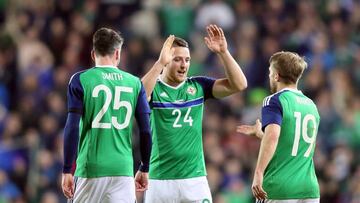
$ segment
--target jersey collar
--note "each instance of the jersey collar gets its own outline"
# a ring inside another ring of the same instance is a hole
[[[175,87],[171,86],[163,81],[159,75],[158,79],[161,83],[170,88],[173,89],[177,90],[178,89],[182,86],[184,86],[182,85],[186,82],[187,78],[185,80]]]
[[[303,92],[297,89],[292,88],[288,88],[288,87],[283,89],[279,92],[281,92],[286,90],[299,93],[301,93]]]
[[[104,68],[114,68],[118,69],[118,67],[111,65],[95,65],[95,67]]]

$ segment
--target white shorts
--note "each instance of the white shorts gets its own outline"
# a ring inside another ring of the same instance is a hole
[[[256,203],[318,203],[320,202],[320,198],[315,198],[313,199],[297,199],[281,200],[268,200],[260,201],[262,200],[257,200]]]
[[[135,197],[135,185],[133,177],[117,176],[119,177],[111,177],[89,178],[85,178],[75,177],[75,191],[73,200],[69,200],[68,202],[75,203],[128,203],[134,203],[136,198]]]
[[[206,203],[212,203],[212,199],[210,190],[208,184],[207,178],[205,176],[199,177],[186,179],[166,180],[158,180],[150,179],[149,184],[149,188],[145,193],[145,203]]]

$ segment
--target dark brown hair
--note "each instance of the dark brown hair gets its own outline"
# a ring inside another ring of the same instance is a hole
[[[93,38],[93,50],[95,51],[96,55],[104,56],[113,54],[116,49],[121,48],[122,45],[124,40],[123,39],[120,33],[115,31],[115,30],[108,28],[100,28],[94,33]]]
[[[188,43],[187,41],[181,38],[177,37],[176,36],[173,43],[173,47],[184,47],[189,48]]]
[[[271,66],[276,70],[279,75],[281,82],[285,83],[286,84],[295,84],[301,76],[303,72],[307,67],[307,63],[305,62],[304,57],[299,56],[297,53],[291,52],[286,52],[282,51],[276,53],[271,56],[269,61],[270,65]]]

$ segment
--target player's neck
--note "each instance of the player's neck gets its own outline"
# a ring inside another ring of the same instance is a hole
[[[277,88],[277,92],[278,92],[284,89],[292,89],[297,90],[297,84],[289,84],[279,83]]]
[[[111,58],[106,56],[104,57],[97,57],[95,60],[95,66],[112,66],[117,67],[117,62]]]
[[[181,83],[177,82],[176,82],[165,76],[165,74],[162,74],[160,77],[163,82],[170,86],[175,87],[179,86]]]

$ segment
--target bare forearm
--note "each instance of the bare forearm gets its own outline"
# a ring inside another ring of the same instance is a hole
[[[226,76],[230,84],[233,89],[239,91],[244,90],[247,86],[247,81],[245,76],[240,67],[233,57],[231,55],[229,51],[227,49],[227,51],[223,53],[219,53],[218,55],[224,66]]]
[[[146,93],[147,98],[149,98],[150,97],[152,92],[154,88],[158,77],[161,73],[161,70],[162,72],[164,66],[158,61],[157,61],[147,73],[145,76],[143,76],[141,80],[144,86]]]
[[[268,165],[274,154],[278,143],[278,139],[276,136],[269,134],[266,136],[264,136],[261,143],[259,155],[257,165],[255,171],[256,173],[260,173],[263,174],[265,170]]]

